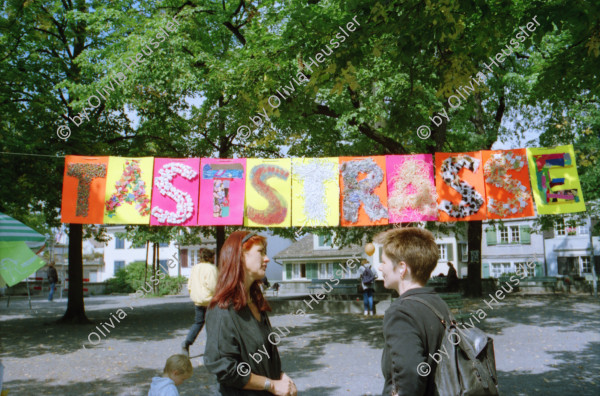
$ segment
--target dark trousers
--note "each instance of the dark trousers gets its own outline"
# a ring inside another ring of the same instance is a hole
[[[370,288],[368,288],[363,291],[363,295],[364,309],[365,311],[369,311],[373,312],[373,306],[374,302],[373,299],[373,295],[374,289]]]
[[[203,306],[195,306],[195,319],[194,323],[190,329],[186,338],[185,343],[186,346],[192,345],[195,341],[198,335],[204,326],[207,307]]]
[[[51,282],[50,285],[50,290],[48,298],[48,301],[53,301],[53,297],[56,285],[56,283],[55,282]]]

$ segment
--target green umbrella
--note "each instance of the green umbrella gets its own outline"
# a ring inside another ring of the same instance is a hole
[[[31,248],[39,248],[43,246],[46,238],[31,228],[7,215],[0,213],[0,242],[24,242]]]
[[[30,248],[38,249],[44,245],[46,238],[31,228],[7,215],[0,213],[0,288],[5,281],[10,287],[29,276],[45,265],[45,262],[35,255]]]

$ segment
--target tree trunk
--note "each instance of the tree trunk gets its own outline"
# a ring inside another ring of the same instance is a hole
[[[218,259],[220,252],[221,249],[225,241],[225,226],[215,226],[216,230],[216,248],[217,266],[218,264]]]
[[[144,272],[144,285],[146,285],[147,277],[148,258],[149,250],[149,246],[150,242],[148,240],[146,243],[146,256]]]
[[[159,272],[163,270],[161,269],[160,264],[160,244],[156,244],[156,270],[153,275],[156,277]],[[154,289],[154,293],[157,294],[158,294],[158,286],[156,282],[155,282],[153,287]]]
[[[69,224],[68,269],[68,276],[69,282],[67,310],[64,315],[59,321],[60,322],[83,324],[87,324],[91,323],[86,316],[85,312],[83,294],[83,272],[82,249],[82,224]]]
[[[482,228],[482,220],[472,221],[468,222],[468,250],[469,254],[468,269],[467,283],[465,291],[465,294],[470,297],[478,297],[482,296],[481,264],[481,250]]]

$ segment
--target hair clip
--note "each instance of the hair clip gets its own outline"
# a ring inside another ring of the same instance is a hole
[[[242,244],[243,244],[253,236],[257,235],[257,233],[255,232],[251,232],[247,234],[242,240]]]

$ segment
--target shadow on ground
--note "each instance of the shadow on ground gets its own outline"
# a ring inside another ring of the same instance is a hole
[[[359,367],[366,362],[356,361],[355,353],[358,343],[371,350],[379,351],[383,348],[382,317],[365,317],[361,315],[328,313],[308,316],[271,315],[272,325],[286,334],[279,345],[283,368],[293,379],[303,379],[310,384],[302,389],[301,395],[316,396],[361,395],[354,385],[363,377],[349,378],[340,367],[351,365]],[[488,315],[479,327],[498,340],[509,329],[519,325],[553,328],[558,332],[597,332],[600,328],[599,301],[589,297],[539,296],[532,297],[510,296],[491,309],[481,300],[474,299],[466,300],[465,312],[474,312],[481,307]],[[1,310],[3,347],[0,357],[21,358],[25,359],[47,353],[67,355],[80,349],[96,326],[105,321],[118,309],[113,300],[95,300],[95,308],[87,313],[95,325],[58,325],[54,321],[62,316],[64,310],[36,304],[40,317],[22,317],[30,314],[28,309],[21,312]],[[574,352],[567,339],[554,341],[553,348],[545,352],[554,358],[554,363],[535,362],[536,371],[499,371],[501,393],[507,395],[557,395],[572,394],[585,395],[600,394],[600,342],[582,342],[579,352]],[[123,307],[127,316],[111,330],[108,337],[135,343],[134,350],[145,356],[144,344],[164,340],[177,344],[181,333],[187,330],[193,321],[194,311],[189,299],[154,299],[144,302],[144,306]],[[104,378],[100,375],[64,384],[35,380],[35,374],[26,380],[14,380],[7,383],[11,395],[145,395],[148,391],[151,377],[157,375],[157,371],[136,367],[124,367],[122,371]],[[181,395],[216,395],[216,383],[214,377],[202,366],[195,364],[193,377],[180,386]],[[69,370],[69,365],[57,360],[48,364],[56,369]],[[372,378],[377,390],[382,383],[381,378]],[[95,309],[105,303],[112,302],[114,307]],[[327,356],[334,347],[340,357]],[[107,364],[98,360],[98,370]],[[544,340],[540,340],[539,348],[543,348]]]

